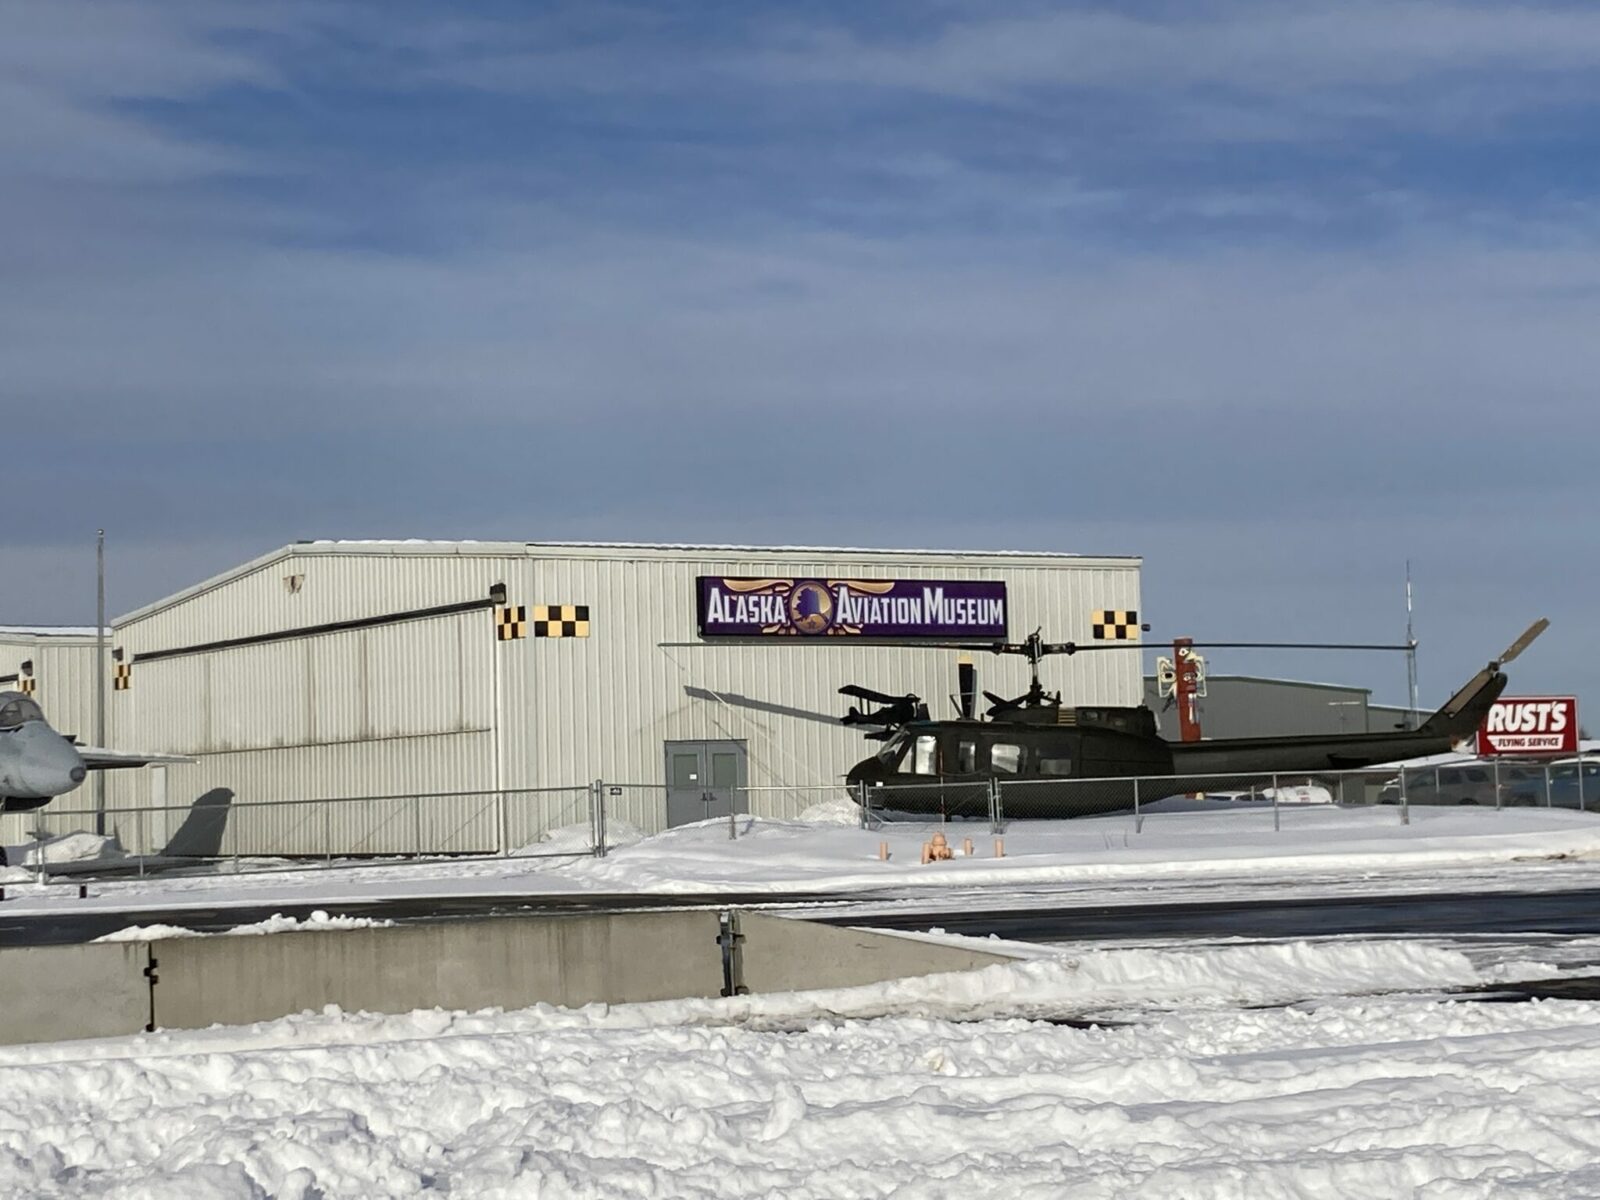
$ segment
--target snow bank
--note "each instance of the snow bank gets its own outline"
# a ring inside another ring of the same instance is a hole
[[[512,851],[512,857],[546,856],[555,853],[587,854],[592,852],[594,844],[593,828],[586,822],[556,827],[546,831],[541,839]],[[645,836],[643,832],[628,822],[620,819],[612,819],[607,821],[606,838],[607,846],[615,848],[632,845],[643,840]]]
[[[306,931],[392,927],[396,922],[369,918],[331,915],[325,910],[316,910],[303,919],[277,914],[254,923],[241,925],[213,934],[196,931],[184,927],[164,924],[133,926],[107,934],[92,940],[103,943],[152,941],[165,939],[216,936],[245,936]]]
[[[1448,1004],[1413,996],[1329,1000],[1288,1009],[1238,1009],[1237,1002],[1356,980],[1389,986],[1469,973],[1459,959],[1404,942],[1345,947],[1240,947],[1183,955],[1114,952],[930,980],[904,1015],[871,1021],[841,1018],[839,993],[515,1013],[303,1016],[244,1028],[0,1049],[0,1194],[66,1196],[489,1196],[614,1197],[1062,1197],[1593,1196],[1600,1185],[1599,1004]],[[1081,1029],[1005,1018],[957,1024],[934,1015],[1025,997],[1070,1004],[1184,999],[1186,1007],[1121,1027]],[[789,1014],[788,1033],[763,1029],[747,1015],[762,1002]]]
[[[610,825],[615,848],[605,859],[587,858],[588,826],[575,826],[517,856],[307,868],[253,876],[225,873],[96,879],[86,900],[68,888],[16,889],[5,902],[11,916],[54,911],[228,905],[323,904],[415,895],[653,893],[921,896],[942,905],[946,891],[1014,897],[1020,888],[1118,904],[1139,888],[1142,900],[1257,895],[1266,884],[1279,896],[1437,890],[1600,887],[1600,815],[1555,809],[1412,809],[1406,825],[1395,808],[1347,808],[1315,804],[1283,805],[1276,830],[1270,805],[1190,801],[1191,810],[1148,815],[1140,828],[1129,813],[1069,821],[1014,821],[1004,829],[1005,858],[994,857],[994,840],[985,822],[957,822],[945,827],[957,847],[970,835],[976,853],[930,866],[920,865],[920,847],[937,825],[900,822],[865,831],[854,824],[741,817],[732,841],[725,821],[688,825],[645,838],[619,820]],[[567,837],[579,856],[550,854]]]
[[[40,865],[53,865],[99,861],[118,861],[127,856],[115,837],[97,835],[85,832],[76,832],[4,847],[7,862],[13,867],[36,868]]]
[[[799,814],[798,819],[802,823],[814,825],[859,826],[861,822],[861,809],[855,802],[846,797],[841,796],[820,801],[809,806]]]

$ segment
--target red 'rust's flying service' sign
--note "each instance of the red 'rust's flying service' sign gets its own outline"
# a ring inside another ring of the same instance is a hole
[[[1518,697],[1500,699],[1493,704],[1477,732],[1477,749],[1480,756],[1516,754],[1576,754],[1578,747],[1577,701],[1575,697]]]

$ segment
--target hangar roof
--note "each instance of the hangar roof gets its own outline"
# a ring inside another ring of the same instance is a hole
[[[114,625],[121,625],[147,616],[290,557],[311,554],[451,555],[460,556],[517,557],[560,556],[606,558],[624,553],[649,557],[669,558],[687,553],[738,554],[744,556],[838,556],[942,560],[970,559],[1015,565],[1141,565],[1142,555],[1083,555],[1054,551],[928,549],[896,549],[791,545],[764,546],[740,544],[577,541],[510,542],[502,541],[403,539],[322,539],[294,542],[114,619]]]
[[[51,637],[70,638],[96,638],[96,627],[74,626],[0,626],[0,638],[11,637],[47,638]]]

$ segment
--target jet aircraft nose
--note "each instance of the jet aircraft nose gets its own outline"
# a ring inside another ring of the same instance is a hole
[[[81,757],[71,743],[43,723],[26,725],[14,735],[20,740],[18,774],[29,796],[36,798],[50,798],[69,792],[81,784],[86,777],[86,770]]]

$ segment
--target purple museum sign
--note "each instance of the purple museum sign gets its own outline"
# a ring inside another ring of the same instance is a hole
[[[1005,639],[1009,630],[1004,582],[716,577],[702,576],[697,579],[699,628],[702,637],[842,636],[895,639],[904,638]]]

